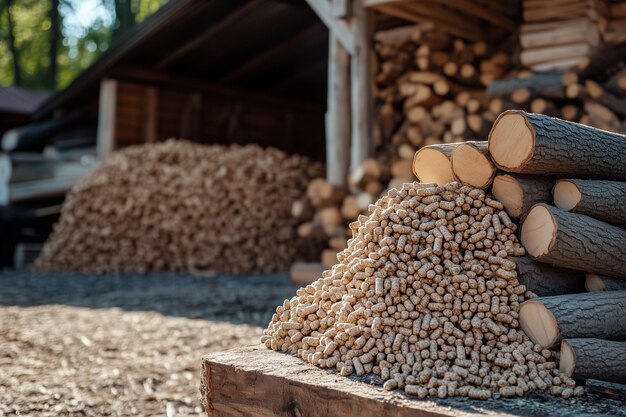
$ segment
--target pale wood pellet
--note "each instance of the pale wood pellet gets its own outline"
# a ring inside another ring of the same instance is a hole
[[[338,257],[340,261],[314,283],[300,290],[294,298],[284,301],[291,309],[278,308],[262,339],[267,347],[296,355],[312,363],[334,358],[335,367],[342,375],[376,373],[382,378],[386,390],[401,388],[409,395],[438,397],[461,396],[486,400],[495,396],[520,396],[531,390],[545,390],[565,398],[581,394],[571,379],[559,373],[549,351],[543,350],[518,329],[519,304],[526,299],[526,288],[518,282],[514,262],[508,257],[524,252],[514,233],[516,226],[504,212],[501,204],[481,190],[453,183],[440,188],[409,182],[399,190],[394,189],[369,208],[370,215],[361,217],[349,226],[354,234],[347,247]],[[284,323],[294,323],[307,336],[294,342],[284,331]],[[304,317],[295,313],[313,304],[325,307]],[[321,322],[313,329],[312,323],[318,321],[320,313],[334,320]]]

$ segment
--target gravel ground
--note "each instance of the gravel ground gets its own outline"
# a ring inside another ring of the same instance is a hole
[[[297,287],[289,283],[286,274],[205,277],[182,274],[163,274],[104,276],[68,274],[42,274],[3,272],[0,276],[0,416],[156,416],[171,417],[204,415],[199,401],[200,359],[203,354],[258,342],[262,327],[268,323],[276,305],[294,294]]]
[[[118,307],[130,311],[155,311],[165,315],[245,323],[265,327],[269,322],[276,306],[294,295],[298,287],[289,282],[287,274],[231,275],[222,275],[209,277],[175,273],[131,274],[109,276],[82,274],[10,272],[0,272],[0,305],[31,305],[62,304],[95,308]]]
[[[185,274],[160,274],[108,276],[69,274],[44,274],[0,272],[0,416],[142,416],[163,417],[204,416],[199,397],[201,356],[207,353],[257,343],[263,327],[268,323],[276,306],[294,294],[297,286],[290,284],[285,274],[204,277]],[[582,416],[626,416],[624,402],[605,400],[589,395],[566,402],[541,393],[529,395],[536,407],[536,416],[557,415],[555,408],[563,407],[567,414]],[[487,404],[515,415],[526,415],[520,408],[529,399],[513,399],[499,405],[492,401]],[[442,404],[471,412],[455,400]]]

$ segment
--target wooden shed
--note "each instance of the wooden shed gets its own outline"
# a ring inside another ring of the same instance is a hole
[[[172,137],[185,138],[204,143],[257,143],[323,159],[324,119],[328,32],[313,11],[303,2],[276,0],[232,0],[228,1],[178,0],[169,3],[111,47],[91,66],[64,90],[56,94],[40,106],[34,116],[36,121],[73,114],[78,110],[83,112],[83,120],[97,124],[98,157],[104,157],[114,149],[129,145],[162,140]]]

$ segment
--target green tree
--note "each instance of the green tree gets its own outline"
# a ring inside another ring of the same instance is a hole
[[[168,0],[0,0],[0,85],[14,84],[34,89],[48,89],[63,88],[87,67],[114,42],[161,7]]]

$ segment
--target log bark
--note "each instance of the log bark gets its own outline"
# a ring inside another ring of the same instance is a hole
[[[489,136],[489,151],[498,167],[506,171],[522,173],[585,177],[601,179],[626,180],[626,136],[547,116],[511,110],[501,114],[495,122]]]
[[[539,296],[551,296],[584,292],[585,274],[576,270],[556,268],[549,265],[537,262],[526,256],[512,258],[516,265],[519,282],[532,292]]]
[[[562,341],[560,355],[560,371],[566,375],[578,380],[595,379],[601,379],[607,381],[621,383],[626,383],[626,342],[613,341],[591,338],[581,338],[579,339],[566,339]]]
[[[626,183],[614,181],[600,181],[573,179],[562,179],[557,181],[553,191],[554,202],[557,207],[563,210],[586,215],[605,222],[622,228],[626,228]]]
[[[610,398],[623,401],[626,401],[626,385],[599,380],[593,379],[588,379],[585,385],[586,391],[595,395],[606,398]]]
[[[462,183],[468,184],[474,187],[484,189],[490,186],[496,174],[496,169],[492,162],[487,150],[487,141],[469,141],[460,144],[454,149],[451,155],[451,167],[455,177]]]
[[[613,292],[597,292],[554,296],[531,299],[521,304],[519,315],[520,328],[535,342],[539,344],[544,348],[551,348],[561,340],[567,338],[598,338],[610,340],[626,340],[626,291],[615,291]]]
[[[585,281],[585,287],[588,291],[592,292],[597,291],[622,291],[626,290],[626,280],[595,274],[586,274]]]
[[[548,203],[552,201],[552,191],[555,181],[553,178],[541,176],[532,176],[516,174],[502,174],[495,177],[493,184],[492,191],[498,201],[503,203],[508,214],[513,217],[520,217],[526,213],[534,205],[538,203]]]
[[[539,73],[531,77],[518,79],[512,79],[493,81],[487,88],[487,92],[491,97],[508,98],[517,90],[524,89],[529,90],[530,94],[535,97],[540,97],[552,99],[566,99],[564,86],[561,81],[563,74],[560,72],[549,72],[547,73]]]
[[[522,221],[521,226],[521,241],[530,256],[540,262],[548,263],[558,267],[569,268],[616,277],[626,278],[626,230],[605,223],[587,216],[566,212],[545,204],[536,204]]]

